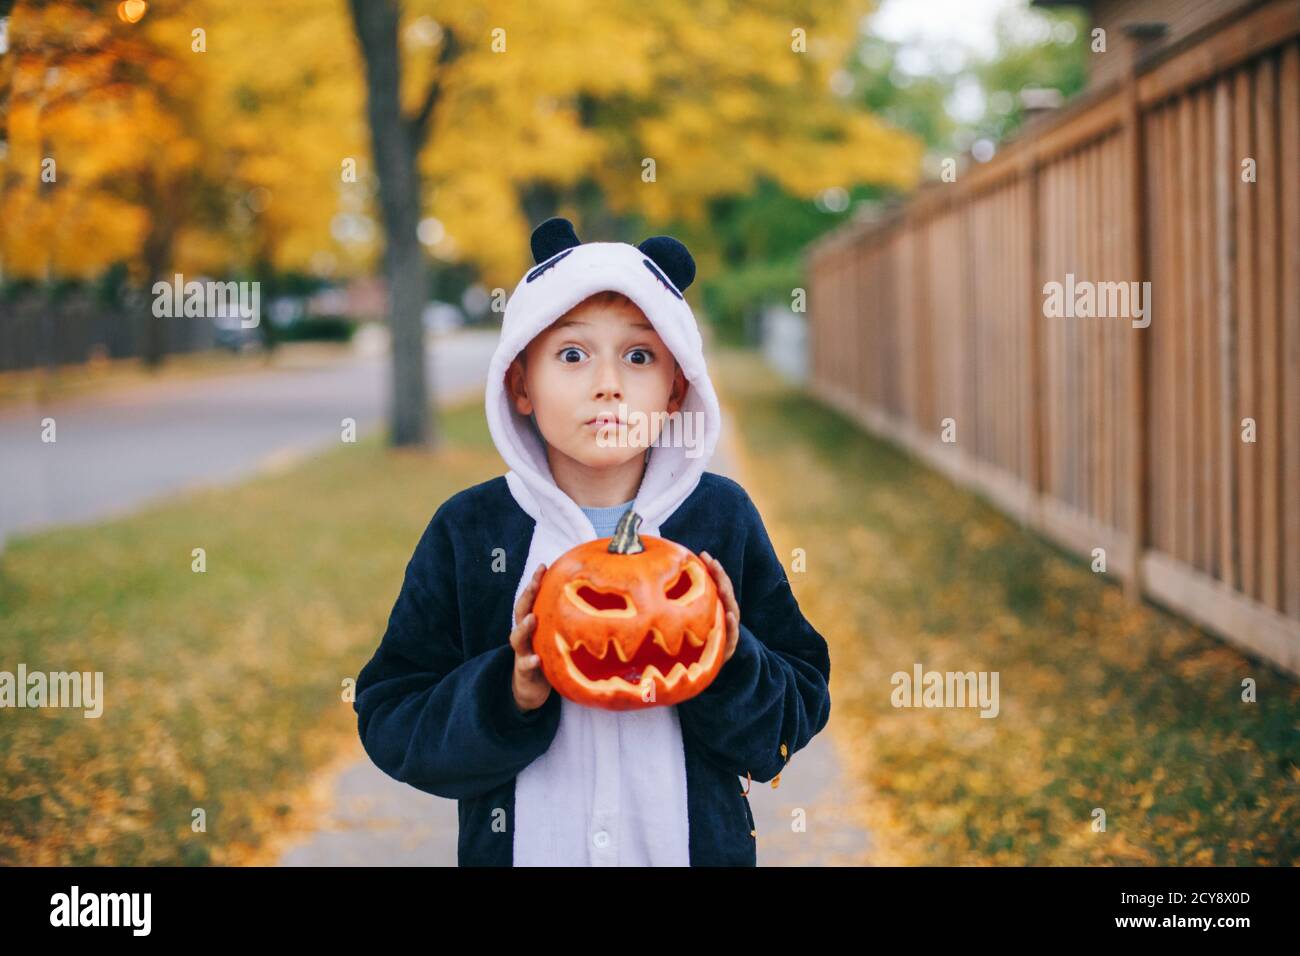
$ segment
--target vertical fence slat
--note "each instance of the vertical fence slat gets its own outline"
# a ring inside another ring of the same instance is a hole
[[[1079,447],[1081,439],[1079,424],[1079,339],[1077,318],[1065,318],[1063,322],[1065,345],[1063,352],[1063,389],[1058,393],[1066,414],[1066,432],[1061,436],[1067,501],[1076,509],[1082,509],[1080,490],[1081,483]],[[1066,232],[1069,271],[1077,276],[1083,275],[1080,257],[1078,226],[1083,200],[1079,172],[1079,157],[1076,151],[1066,159],[1069,216]]]
[[[1081,497],[1082,510],[1092,519],[1098,513],[1095,491],[1095,477],[1098,459],[1097,398],[1095,387],[1095,340],[1101,308],[1097,306],[1092,317],[1078,320],[1081,371],[1079,392],[1082,416],[1080,449],[1082,462],[1080,472],[1082,480]],[[1096,144],[1091,144],[1080,152],[1080,182],[1079,187],[1081,215],[1076,224],[1080,239],[1082,278],[1095,283],[1102,277],[1098,275],[1096,259],[1096,215],[1098,208],[1094,169],[1096,154]]]
[[[1171,356],[1168,399],[1169,423],[1173,447],[1166,498],[1171,530],[1171,554],[1185,564],[1189,555],[1185,509],[1178,506],[1180,492],[1184,492],[1189,460],[1187,445],[1187,407],[1186,398],[1187,364],[1186,344],[1183,332],[1187,307],[1182,279],[1188,257],[1186,224],[1189,215],[1183,190],[1182,164],[1184,148],[1181,101],[1176,99],[1166,109],[1169,138],[1169,162],[1165,175],[1168,180],[1173,222],[1172,248],[1164,294],[1169,302],[1169,309],[1164,316]]]
[[[1281,244],[1286,260],[1281,270],[1282,285],[1280,293],[1283,372],[1283,407],[1280,420],[1284,428],[1282,482],[1284,519],[1283,594],[1285,611],[1293,617],[1300,618],[1300,176],[1294,175],[1300,166],[1300,43],[1294,41],[1286,47],[1281,59],[1280,84],[1281,147],[1278,166],[1282,195],[1280,204],[1282,213]]]
[[[1042,179],[1038,162],[1034,161],[1027,172],[1024,199],[1026,225],[1022,232],[1027,255],[1028,283],[1028,306],[1023,320],[1026,324],[1026,352],[1024,364],[1027,396],[1022,417],[1023,427],[1024,471],[1031,492],[1036,495],[1043,491],[1041,444],[1043,395],[1041,378],[1042,348],[1042,289],[1044,282],[1042,265],[1043,247],[1048,240],[1042,227],[1039,202]]]
[[[1117,319],[1099,317],[1091,321],[1090,347],[1092,351],[1093,435],[1096,451],[1093,464],[1092,486],[1094,503],[1093,516],[1100,524],[1109,525],[1107,513],[1109,506],[1105,476],[1110,464],[1110,436],[1112,429],[1110,419],[1111,400],[1104,388],[1106,331]],[[1090,270],[1099,281],[1117,281],[1119,277],[1110,272],[1106,264],[1105,248],[1104,219],[1111,207],[1111,203],[1093,202],[1091,220],[1092,244]],[[1093,196],[1100,197],[1107,195],[1112,185],[1105,181],[1102,171],[1108,142],[1103,139],[1091,152],[1091,169],[1090,186]]]
[[[1153,112],[1144,117],[1145,179],[1151,229],[1147,240],[1152,288],[1152,324],[1146,329],[1130,329],[1127,364],[1131,396],[1138,387],[1146,400],[1148,425],[1145,443],[1148,466],[1146,474],[1135,474],[1138,449],[1131,450],[1129,479],[1146,482],[1148,489],[1144,496],[1136,486],[1130,486],[1130,534],[1138,531],[1142,497],[1151,503],[1146,515],[1147,531],[1154,548],[1167,548],[1162,504],[1163,456],[1162,386],[1163,382],[1162,351],[1154,346],[1148,352],[1147,369],[1140,369],[1139,335],[1145,334],[1158,344],[1161,333],[1165,304],[1162,292],[1166,253],[1167,219],[1159,169],[1165,152],[1159,112]],[[1131,438],[1136,441],[1138,427],[1130,426]],[[1131,218],[1128,230],[1132,236],[1135,231]],[[1132,153],[1132,147],[1126,147],[1126,153]]]
[[[1197,300],[1195,264],[1198,254],[1195,225],[1203,207],[1195,190],[1193,153],[1195,149],[1193,104],[1189,94],[1177,99],[1179,131],[1179,171],[1180,199],[1183,217],[1180,229],[1184,236],[1182,255],[1178,264],[1181,305],[1177,318],[1182,349],[1180,403],[1177,419],[1181,440],[1183,458],[1176,491],[1180,504],[1195,492],[1194,478],[1202,452],[1198,442],[1199,424],[1195,414],[1197,384],[1195,328],[1199,305]],[[1182,530],[1183,552],[1180,558],[1187,564],[1197,566],[1199,545],[1195,517],[1196,508],[1180,506],[1178,516]]]
[[[1204,87],[1196,95],[1196,190],[1204,204],[1197,222],[1199,256],[1194,268],[1199,276],[1198,378],[1200,383],[1197,411],[1203,455],[1196,468],[1196,481],[1201,548],[1198,558],[1200,569],[1211,576],[1216,575],[1219,494],[1216,483],[1220,451],[1216,425],[1217,397],[1214,282],[1214,245],[1213,160],[1214,154],[1212,100],[1212,88]]]
[[[1129,566],[1125,587],[1131,597],[1136,597],[1142,590],[1142,554],[1146,539],[1148,503],[1150,499],[1148,456],[1149,403],[1148,342],[1150,328],[1136,328],[1130,323],[1124,333],[1128,339],[1128,424],[1127,447],[1129,471],[1126,479],[1130,495]],[[1136,89],[1136,62],[1131,60],[1126,96],[1122,134],[1126,157],[1128,223],[1127,250],[1132,262],[1134,278],[1140,280],[1150,274],[1147,223],[1148,200],[1144,164],[1144,119]]]
[[[1236,403],[1236,325],[1237,243],[1234,239],[1236,212],[1233,109],[1235,93],[1234,85],[1228,76],[1215,82],[1215,191],[1218,229],[1216,254],[1219,280],[1218,317],[1219,374],[1221,465],[1220,473],[1221,561],[1223,582],[1235,590],[1240,580],[1237,507],[1237,433],[1234,418]]]
[[[1253,365],[1256,343],[1256,291],[1255,254],[1256,230],[1254,185],[1244,182],[1240,174],[1242,157],[1255,156],[1252,101],[1254,83],[1249,69],[1243,67],[1237,71],[1235,79],[1237,108],[1234,112],[1236,149],[1234,158],[1237,223],[1237,309],[1236,322],[1238,335],[1237,364],[1237,398],[1234,428],[1238,430],[1234,444],[1239,472],[1239,514],[1241,590],[1249,596],[1258,596],[1258,585],[1256,557],[1257,539],[1258,492],[1255,461],[1257,445],[1242,440],[1242,421],[1248,417],[1258,420],[1257,379]]]
[[[1258,459],[1259,507],[1258,595],[1261,601],[1273,609],[1280,608],[1278,569],[1280,555],[1278,497],[1279,461],[1278,444],[1281,434],[1279,428],[1277,302],[1277,238],[1276,210],[1278,178],[1283,174],[1277,163],[1275,128],[1275,67],[1272,57],[1263,57],[1258,66],[1256,76],[1255,114],[1257,178],[1258,309],[1258,442],[1255,453]],[[1300,177],[1300,169],[1292,169],[1290,175]]]

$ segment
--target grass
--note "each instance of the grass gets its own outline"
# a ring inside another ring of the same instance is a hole
[[[1154,608],[1128,604],[1116,586],[831,411],[781,384],[751,356],[725,352],[713,366],[742,440],[745,484],[759,504],[779,555],[804,548],[808,571],[791,575],[801,607],[832,645],[832,735],[851,781],[870,796],[859,809],[874,846],[869,862],[912,864],[1294,864],[1300,856],[1300,687],[1282,674]],[[443,414],[446,447],[435,455],[390,452],[375,439],[336,449],[283,473],[167,501],[123,520],[14,539],[0,558],[0,670],[91,670],[105,673],[105,712],[98,720],[60,709],[0,711],[0,864],[235,864],[273,860],[274,840],[306,822],[309,787],[342,752],[356,752],[355,714],[341,692],[375,649],[413,547],[435,507],[455,491],[502,471],[477,399]],[[986,720],[976,710],[894,709],[890,676],[916,662],[928,670],[999,671],[1000,713]],[[1241,702],[1241,681],[1257,682],[1258,704]],[[195,547],[206,549],[207,572],[190,571]],[[1106,814],[1104,833],[1091,827],[1098,807]],[[207,829],[192,825],[201,808]]]
[[[0,864],[156,865],[258,862],[267,843],[302,809],[303,785],[356,737],[355,713],[343,698],[344,679],[356,676],[378,643],[413,547],[436,507],[453,492],[502,471],[487,435],[480,400],[443,413],[448,445],[436,455],[387,451],[377,437],[330,451],[290,471],[168,501],[125,519],[14,539],[0,558],[0,669],[103,671],[105,711],[97,720],[67,709],[0,710]],[[206,573],[192,572],[192,548],[206,550]],[[206,830],[195,832],[196,809],[204,811]]]
[[[1023,529],[981,500],[864,433],[843,416],[778,383],[750,357],[731,354],[720,365],[747,454],[748,475],[780,555],[804,547],[808,571],[790,574],[802,607],[832,645],[832,732],[852,776],[874,797],[860,810],[877,846],[870,863],[942,865],[1013,864],[1290,865],[1300,861],[1300,688],[1292,678],[1155,608],[1127,603],[1117,585]],[[936,671],[999,671],[1001,708],[996,718],[981,718],[977,709],[893,708],[890,676],[917,663]],[[1256,681],[1258,703],[1242,702],[1242,680]],[[1105,813],[1105,832],[1092,829],[1097,809]]]

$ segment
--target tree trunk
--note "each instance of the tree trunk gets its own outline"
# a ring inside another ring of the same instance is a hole
[[[365,65],[373,159],[377,173],[385,239],[384,267],[387,284],[392,357],[392,378],[389,410],[391,443],[398,446],[435,445],[437,438],[429,411],[422,312],[427,293],[426,264],[417,234],[421,200],[417,159],[419,146],[410,123],[402,116],[400,104],[400,66],[398,46],[399,11],[395,0],[349,0],[355,28]]]
[[[145,366],[153,372],[160,368],[168,352],[168,319],[154,315],[152,287],[156,281],[164,281],[171,285],[175,276],[171,273],[175,240],[175,219],[157,177],[147,172],[140,176],[141,191],[149,214],[149,228],[143,241],[142,256],[145,272],[145,295],[141,297],[144,304],[143,325],[144,332],[139,350]]]

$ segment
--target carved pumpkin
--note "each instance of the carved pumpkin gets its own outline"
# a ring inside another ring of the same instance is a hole
[[[700,693],[713,681],[723,662],[726,633],[722,601],[706,565],[691,550],[661,537],[636,535],[641,518],[630,509],[621,518],[613,536],[586,542],[558,557],[545,571],[532,607],[537,619],[532,645],[551,686],[568,699],[589,706],[612,710],[625,710],[680,703]]]

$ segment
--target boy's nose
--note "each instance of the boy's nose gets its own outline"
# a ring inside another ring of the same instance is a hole
[[[617,366],[606,363],[598,371],[593,398],[598,399],[622,399],[621,382],[617,373]]]

